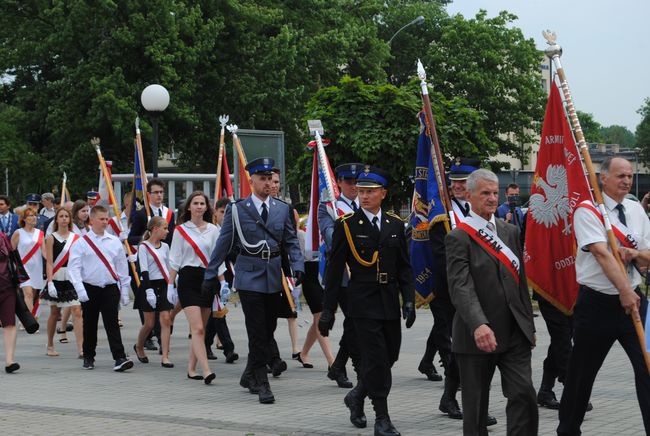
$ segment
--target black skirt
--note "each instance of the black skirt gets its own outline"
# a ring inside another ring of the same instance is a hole
[[[211,309],[215,295],[201,296],[201,285],[204,279],[205,268],[199,267],[185,266],[179,271],[178,278],[178,297],[182,308],[193,306],[197,306]]]
[[[312,314],[320,313],[323,309],[323,299],[324,291],[318,279],[319,269],[319,262],[309,261],[304,263],[305,267],[305,276],[302,285],[302,292]]]
[[[53,282],[57,291],[57,298],[55,299],[50,296],[46,284],[45,289],[43,289],[40,294],[40,298],[45,301],[49,302],[53,304],[57,303],[68,303],[77,299],[78,298],[75,290],[71,282],[67,280],[63,281],[53,280]]]
[[[156,307],[153,309],[146,299],[146,290],[141,286],[135,294],[134,309],[138,309],[143,312],[164,311],[173,310],[173,305],[167,300],[167,282],[163,279],[159,279],[155,280],[150,280],[149,284],[151,289],[153,289],[156,296]]]

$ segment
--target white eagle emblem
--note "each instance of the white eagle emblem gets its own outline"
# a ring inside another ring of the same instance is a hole
[[[538,177],[537,186],[543,190],[545,195],[538,193],[531,195],[529,205],[532,218],[537,222],[549,228],[558,224],[561,219],[564,223],[563,234],[567,235],[571,233],[571,227],[568,219],[571,213],[571,209],[568,194],[568,190],[567,173],[565,167],[561,165],[549,165],[546,174],[546,181],[542,177]]]

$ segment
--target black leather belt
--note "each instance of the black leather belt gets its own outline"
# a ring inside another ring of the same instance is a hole
[[[388,273],[379,272],[381,273],[367,274],[353,274],[350,280],[355,282],[368,283],[372,283],[385,284],[397,281],[394,276]]]
[[[260,258],[265,260],[276,257],[280,255],[280,251],[275,251],[263,250],[257,253],[250,253],[242,249],[239,254],[244,256],[251,257]]]

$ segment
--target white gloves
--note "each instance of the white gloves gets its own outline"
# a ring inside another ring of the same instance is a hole
[[[127,306],[130,302],[130,300],[128,288],[126,290],[122,290],[121,295],[121,300],[122,306]]]
[[[177,290],[173,283],[169,283],[167,289],[167,298],[170,303],[175,307],[178,301],[178,295]]]
[[[294,286],[291,292],[292,297],[294,301],[295,302],[299,300],[301,293],[301,286]]]
[[[79,301],[83,303],[83,302],[87,302],[89,301],[89,297],[85,289],[86,288],[81,287],[80,289],[76,289],[77,296]]]
[[[136,254],[132,254],[128,256],[127,257],[128,262],[133,263],[137,262],[137,256]]]
[[[145,291],[146,293],[146,299],[150,306],[154,309],[156,308],[157,300],[156,296],[153,289],[150,288]]]
[[[118,237],[120,241],[121,242],[122,242],[128,239],[128,231],[121,231]]]
[[[223,303],[226,303],[228,300],[230,295],[232,294],[227,282],[224,279],[221,283],[220,281],[221,286],[220,293],[220,298]]]
[[[57,290],[53,282],[49,281],[47,284],[48,293],[51,298],[56,299],[58,298]]]

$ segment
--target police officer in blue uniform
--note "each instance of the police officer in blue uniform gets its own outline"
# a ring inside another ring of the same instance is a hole
[[[37,228],[45,232],[46,228],[46,222],[49,220],[46,216],[39,214],[39,207],[41,203],[41,195],[32,193],[27,195],[26,200],[26,205],[33,210],[36,215],[37,219],[36,228]]]
[[[400,295],[403,301],[402,312],[407,328],[411,327],[415,319],[413,276],[409,260],[403,221],[394,213],[381,211],[381,204],[387,193],[388,174],[379,168],[367,166],[356,178],[361,208],[356,212],[338,219],[332,236],[332,249],[326,276],[324,309],[319,322],[319,329],[324,336],[328,334],[334,320],[334,312],[346,264],[351,272],[347,290],[347,315],[353,320],[361,358],[361,377],[365,391],[372,402],[376,417],[373,434],[383,436],[396,436],[400,434],[392,424],[388,412],[387,398],[392,384],[391,367],[398,359],[401,341]],[[346,397],[346,405],[353,411],[358,410],[360,404],[351,402],[359,399]]]
[[[294,218],[287,203],[270,196],[274,160],[270,158],[260,158],[250,162],[245,168],[251,176],[253,194],[232,204],[226,210],[220,234],[205,273],[202,292],[214,293],[218,287],[217,270],[233,247],[238,253],[235,266],[234,288],[238,291],[244,313],[249,347],[248,363],[239,384],[258,394],[260,403],[273,403],[275,399],[269,385],[266,367],[272,356],[271,341],[277,325],[277,317],[283,296],[281,253],[285,251],[297,286],[301,283],[304,275],[304,260],[295,231]]]

